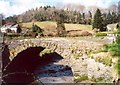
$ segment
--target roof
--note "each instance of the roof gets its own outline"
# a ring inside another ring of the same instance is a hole
[[[12,26],[16,23],[8,22],[10,23],[3,24],[6,26]]]

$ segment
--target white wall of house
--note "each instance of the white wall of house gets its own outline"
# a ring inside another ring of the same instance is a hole
[[[11,26],[13,27],[8,26],[4,26],[0,28],[0,31],[3,33],[7,33],[6,30],[9,29],[12,31],[14,31],[16,34],[17,30],[17,27]]]
[[[111,29],[108,25],[107,27],[107,31],[112,31],[112,27]]]
[[[17,32],[17,28],[15,27],[11,27],[10,29],[16,33]]]
[[[10,27],[5,26],[7,27],[4,26],[0,28],[0,30],[2,33],[6,33],[6,30]]]

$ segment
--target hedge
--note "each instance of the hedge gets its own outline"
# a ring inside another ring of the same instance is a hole
[[[107,33],[98,32],[97,31],[96,36],[107,36]]]

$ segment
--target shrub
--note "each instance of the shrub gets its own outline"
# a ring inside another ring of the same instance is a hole
[[[38,33],[43,36],[43,30],[38,26],[33,24],[32,29],[33,34],[31,35],[34,37],[36,37]]]
[[[99,32],[98,33],[97,31],[96,36],[107,36],[107,33]]]
[[[21,27],[20,26],[19,24],[17,27],[17,33],[21,33],[22,31]]]
[[[104,52],[108,52],[109,51],[110,52],[112,56],[120,56],[120,50],[118,46],[118,44],[114,44],[116,43],[112,44],[104,45],[104,49],[103,50]]]
[[[120,37],[117,37],[116,40],[117,41],[112,44],[105,44],[104,47],[103,51],[104,51],[108,52],[107,51],[111,52],[112,56],[120,56]]]
[[[61,37],[62,37],[66,36],[66,32],[65,27],[63,22],[59,21],[57,23],[57,28],[56,26],[57,31],[57,35]]]

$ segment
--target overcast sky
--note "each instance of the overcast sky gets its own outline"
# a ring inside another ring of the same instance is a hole
[[[109,7],[111,4],[117,4],[119,0],[0,0],[0,13],[4,14],[4,16],[8,16],[20,14],[28,10],[29,9],[38,7],[47,5],[56,6],[68,4],[81,4],[87,6],[97,5],[97,6],[105,8]]]

